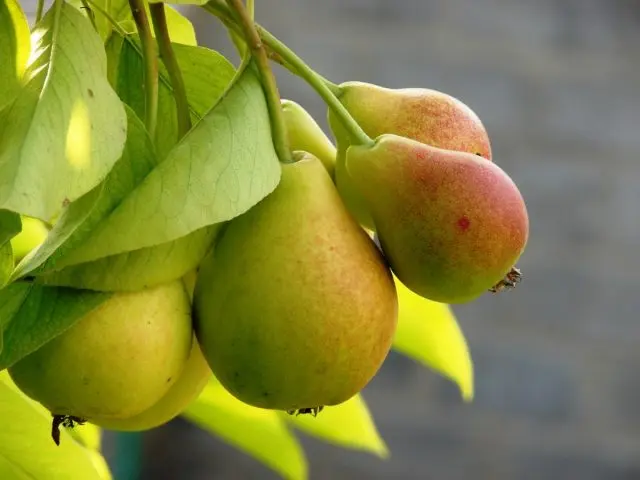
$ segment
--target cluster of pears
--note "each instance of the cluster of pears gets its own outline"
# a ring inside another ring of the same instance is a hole
[[[354,81],[339,86],[339,100],[374,143],[358,144],[332,112],[328,118],[337,141],[337,149],[306,110],[290,100],[281,103],[295,162],[283,164],[281,180],[276,190],[244,214],[226,224],[197,271],[183,279],[137,292],[118,292],[62,334],[9,368],[10,376],[25,393],[47,407],[57,418],[84,420],[115,430],[142,430],[161,425],[180,413],[201,391],[212,374],[238,399],[256,407],[314,414],[323,406],[340,404],[360,392],[374,376],[390,350],[397,323],[398,305],[394,277],[424,298],[447,303],[466,302],[493,288],[515,281],[514,266],[526,244],[529,223],[524,202],[514,182],[492,161],[489,139],[480,119],[465,105],[449,95],[426,89],[392,90]]]

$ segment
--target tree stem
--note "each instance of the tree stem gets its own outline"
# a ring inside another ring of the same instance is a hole
[[[129,0],[129,3],[133,18],[136,24],[142,46],[143,56],[143,61],[145,68],[145,73],[144,77],[145,83],[145,124],[150,137],[154,140],[157,122],[158,104],[158,90],[159,86],[158,75],[158,60],[155,42],[151,33],[150,25],[144,7],[144,0]]]
[[[178,137],[181,138],[191,129],[191,120],[186,90],[183,77],[172,46],[167,23],[164,3],[150,3],[149,8],[154,29],[159,49],[160,57],[167,70],[171,84],[173,88],[173,95],[176,103],[178,127]]]
[[[292,163],[293,159],[289,148],[288,137],[278,89],[267,55],[256,29],[253,21],[242,0],[227,0],[229,4],[234,10],[241,25],[245,39],[260,73],[270,115],[272,130],[272,136],[275,150],[280,160],[285,163]]]
[[[317,73],[312,69],[297,55],[288,47],[260,25],[255,24],[255,28],[261,41],[268,47],[271,53],[269,58],[282,65],[294,74],[305,80],[318,94],[339,119],[349,134],[353,143],[363,145],[370,145],[374,142],[363,130],[337,98],[340,93],[340,88]],[[212,0],[204,5],[204,9],[218,17],[228,28],[237,29],[234,16],[220,0]]]
[[[41,19],[43,15],[44,11],[44,0],[38,0],[37,3],[36,13],[35,18],[35,24],[37,24]]]

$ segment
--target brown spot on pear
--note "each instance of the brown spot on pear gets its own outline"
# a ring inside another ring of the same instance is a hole
[[[175,381],[167,382],[167,378],[178,378],[188,358],[193,334],[189,300],[182,282],[177,281],[134,292],[116,293],[77,322],[73,326],[9,368],[9,373],[15,383],[26,395],[42,404],[55,415],[79,417],[91,421],[132,417],[151,407],[163,397]]]
[[[282,179],[276,190],[247,212],[229,223],[214,249],[202,262],[197,280],[194,301],[196,333],[206,358],[215,376],[230,393],[243,402],[259,407],[286,411],[308,409],[344,402],[360,391],[376,373],[390,349],[397,322],[397,298],[392,276],[375,244],[346,210],[327,172],[317,158],[306,154],[303,159],[282,166]]]
[[[377,138],[373,147],[353,146],[347,150],[347,168],[371,212],[382,249],[393,271],[406,286],[423,297],[445,303],[462,303],[476,298],[498,283],[507,274],[523,252],[528,238],[529,223],[525,203],[517,187],[506,173],[496,165],[469,153],[441,149],[388,133]]]
[[[455,97],[436,90],[421,88],[392,89],[372,84],[356,81],[343,83],[339,87],[339,99],[368,136],[375,138],[386,133],[392,133],[443,149],[467,152],[479,155],[490,160],[492,156],[489,137],[482,122],[473,110]],[[328,117],[329,123],[337,141],[337,156],[335,172],[336,185],[348,208],[361,224],[370,229],[374,227],[370,214],[363,199],[348,174],[345,164],[345,153],[351,142],[349,135],[333,112],[329,111]]]

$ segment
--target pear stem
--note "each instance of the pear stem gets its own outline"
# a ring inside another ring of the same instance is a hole
[[[274,61],[282,65],[290,71],[307,82],[325,102],[341,122],[349,134],[354,145],[372,145],[373,141],[364,131],[339,100],[340,87],[322,77],[303,61],[299,56],[262,26],[256,23],[255,28],[261,40],[271,51],[269,57]],[[212,0],[203,6],[204,9],[216,16],[229,28],[234,28],[234,20],[233,16],[224,5],[222,5],[220,0]]]
[[[242,28],[244,37],[255,61],[260,74],[270,116],[274,147],[279,158],[284,163],[292,163],[293,159],[290,151],[286,126],[279,93],[276,81],[270,66],[267,54],[250,14],[242,0],[226,0],[233,9]]]
[[[144,80],[145,84],[145,125],[151,138],[155,138],[155,132],[157,123],[159,79],[158,70],[158,60],[155,43],[152,35],[150,25],[144,7],[143,0],[129,0],[130,9],[138,30],[139,35],[142,46],[143,60],[145,68]]]
[[[165,7],[164,3],[150,3],[149,8],[153,25],[155,31],[161,59],[167,70],[171,84],[173,88],[173,94],[176,104],[178,127],[178,138],[182,138],[191,128],[191,120],[186,90],[183,77],[172,46],[166,18]]]

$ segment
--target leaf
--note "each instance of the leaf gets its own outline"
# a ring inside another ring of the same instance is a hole
[[[0,210],[0,245],[8,242],[20,232],[22,228],[20,216],[16,213],[5,210]]]
[[[36,350],[41,346],[70,327],[77,321],[108,298],[110,294],[57,287],[50,287],[33,284],[21,283],[12,283],[0,291],[0,327],[4,326],[4,347],[0,355],[0,370],[6,369],[25,356]]]
[[[0,66],[0,86],[0,109],[13,100],[22,86],[22,78],[28,61],[30,49],[30,35],[28,21],[17,0],[0,0]]]
[[[10,242],[5,242],[4,244],[0,244],[0,289],[7,283],[11,275],[11,273],[14,267],[14,260],[12,247]],[[0,352],[2,349],[2,338],[0,334]]]
[[[186,418],[234,446],[244,451],[279,473],[285,478],[295,480],[307,478],[308,467],[304,453],[296,438],[288,429],[285,423],[275,411],[256,408],[242,403],[226,391],[214,377],[201,394],[186,410],[183,414]]]
[[[121,158],[116,163],[103,182],[64,209],[60,217],[40,248],[16,269],[14,279],[30,274],[48,272],[59,270],[68,264],[64,260],[77,246],[82,244],[91,233],[152,170],[159,163],[143,124],[129,108],[125,108],[127,117],[127,137]]]
[[[107,174],[122,153],[126,135],[126,120],[123,106],[107,82],[105,52],[99,37],[88,20],[73,7],[62,2],[56,2],[33,32],[33,55],[25,73],[25,84],[14,101],[0,113],[0,207],[47,221],[59,211],[63,204],[76,199],[97,185]]]
[[[193,123],[197,123],[220,98],[234,77],[235,69],[227,59],[215,51],[205,48],[173,44],[175,55],[183,76]],[[144,73],[140,47],[137,38],[129,36],[122,47],[120,54],[116,84],[119,97],[134,110],[140,118],[144,118],[144,92],[137,86],[143,83]],[[158,125],[154,141],[159,157],[163,159],[175,145],[178,139],[177,114],[170,80],[165,68],[161,64],[158,106]]]
[[[179,5],[196,5],[198,6],[203,5],[209,1],[207,0],[169,0],[165,1],[159,0],[152,0],[148,3],[163,3]]]
[[[169,5],[165,5],[165,12],[168,30],[172,43],[175,43],[192,46],[196,46],[197,42],[195,30],[190,20],[174,8],[170,7]]]
[[[393,346],[397,350],[411,357],[455,382],[458,386],[464,399],[469,402],[473,397],[473,365],[465,338],[449,306],[428,300],[412,292],[396,278],[395,282],[398,293],[399,307],[399,322]]]
[[[91,423],[86,423],[86,424],[72,428],[64,428],[78,443],[91,450],[100,451],[101,445],[101,428]]]
[[[361,395],[357,395],[339,405],[326,407],[315,417],[307,415],[292,416],[282,412],[285,419],[299,429],[306,433],[317,437],[330,443],[345,447],[371,452],[383,458],[388,457],[389,453],[386,445],[379,433],[367,406]]]
[[[0,418],[4,419],[0,433],[0,478],[7,479],[88,480],[103,480],[107,477],[100,473],[92,457],[92,453],[77,443],[62,428],[60,446],[56,446],[51,438],[51,415],[41,406],[30,400],[17,389],[5,371],[0,376]]]
[[[36,280],[47,285],[53,285],[104,291],[133,291],[161,284],[180,278],[197,267],[213,244],[222,224],[218,224],[203,228],[176,240],[152,247],[107,257],[90,262],[70,266],[58,272],[43,275]]]
[[[16,268],[13,278],[17,279],[29,275],[38,275],[37,281],[44,284],[105,291],[126,290],[135,290],[173,280],[180,277],[197,266],[211,246],[219,229],[219,225],[205,227],[177,240],[152,247],[103,258],[90,262],[69,266],[68,256],[90,236],[92,232],[153,169],[158,163],[146,130],[134,113],[127,107],[129,124],[127,141],[123,154],[103,184],[71,204],[63,213],[42,246]]]
[[[274,190],[280,178],[280,165],[272,144],[267,107],[262,88],[252,65],[242,69],[231,87],[220,100],[136,189],[131,192],[91,234],[85,242],[67,256],[67,264],[87,262],[107,256],[165,243],[177,239],[206,226],[228,221],[246,211]]]

